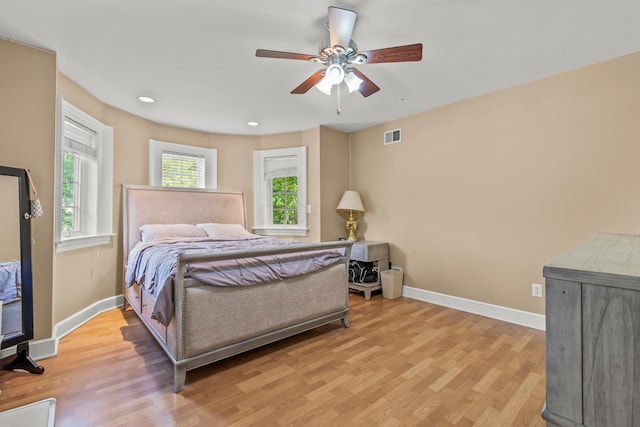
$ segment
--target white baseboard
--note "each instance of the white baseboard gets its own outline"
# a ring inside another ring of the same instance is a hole
[[[97,302],[87,307],[55,325],[53,329],[52,337],[47,339],[35,340],[29,342],[29,355],[34,360],[40,360],[49,358],[57,355],[59,340],[88,321],[100,314],[111,309],[121,306],[122,302],[122,295],[117,295]],[[16,345],[2,350],[0,353],[0,358],[8,357],[16,353]]]
[[[533,313],[476,301],[434,292],[407,286],[404,285],[402,295],[406,297],[471,313],[524,326],[544,331],[546,329],[545,322],[545,316]]]
[[[404,285],[402,296],[463,311],[520,325],[545,331],[545,316],[537,314],[495,305],[443,294],[412,287]],[[32,359],[37,360],[46,359],[57,355],[59,340],[94,317],[104,312],[120,306],[122,302],[122,295],[118,295],[97,302],[62,321],[54,326],[52,338],[30,341],[29,352]],[[16,353],[16,347],[14,346],[0,351],[0,359]]]

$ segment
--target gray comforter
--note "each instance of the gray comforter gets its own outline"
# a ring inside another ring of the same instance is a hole
[[[225,240],[205,238],[166,239],[137,244],[129,254],[125,280],[129,286],[136,281],[157,299],[152,312],[152,317],[167,326],[173,314],[173,285],[177,267],[177,257],[178,253],[218,252],[259,249],[299,243],[295,241],[256,236],[237,240]],[[230,260],[188,264],[185,270],[185,276],[195,279],[202,283],[215,286],[246,286],[266,283],[298,276],[313,272],[340,261],[343,254],[335,250],[323,250],[310,252],[263,256],[256,258],[241,258]]]

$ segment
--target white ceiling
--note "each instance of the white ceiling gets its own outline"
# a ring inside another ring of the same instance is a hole
[[[245,1],[165,0],[0,0],[0,36],[56,52],[59,70],[107,104],[157,122],[215,133],[261,135],[303,130],[320,125],[352,131],[640,50],[639,0],[307,0],[249,0]],[[368,98],[342,90],[342,115],[336,115],[337,95],[327,96],[314,89],[301,96],[288,93],[320,67],[312,62],[254,57],[256,48],[311,54],[318,53],[320,43],[327,37],[327,6],[337,6],[354,10],[359,14],[352,37],[361,51],[421,42],[424,46],[422,62],[361,65],[359,69],[382,89]],[[135,97],[142,94],[157,98],[155,105],[141,104]],[[247,127],[247,121],[260,121],[260,127]]]

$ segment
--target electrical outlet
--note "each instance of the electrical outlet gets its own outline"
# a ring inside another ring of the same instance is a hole
[[[540,284],[533,283],[532,286],[532,296],[541,298],[543,296],[542,293],[543,293],[542,289],[542,285]]]

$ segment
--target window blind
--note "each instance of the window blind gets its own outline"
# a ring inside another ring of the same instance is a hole
[[[264,173],[265,179],[271,179],[279,177],[297,176],[297,168],[298,160],[297,156],[281,156],[279,157],[268,157],[264,159]]]
[[[205,157],[200,155],[190,155],[166,151],[162,151],[162,185],[170,187],[205,188]]]
[[[81,156],[95,160],[97,158],[96,149],[96,137],[97,133],[93,130],[65,116],[64,123],[64,129],[63,136],[65,149],[73,152]]]

